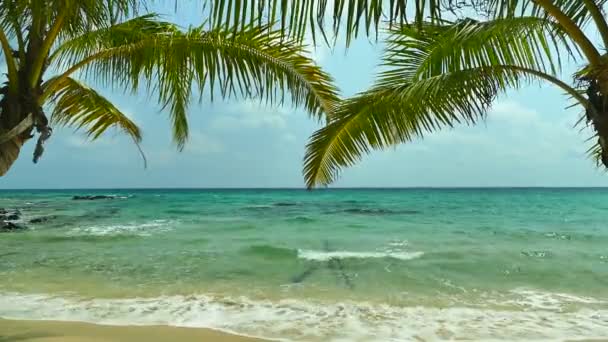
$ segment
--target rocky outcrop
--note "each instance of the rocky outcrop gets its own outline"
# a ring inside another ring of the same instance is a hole
[[[37,224],[46,223],[58,217],[56,216],[52,215],[54,216],[46,216],[34,218],[29,221],[30,224]]]
[[[5,221],[5,222],[0,223],[0,233],[3,232],[9,232],[25,230],[26,228],[25,226],[14,223],[9,221]]]
[[[100,195],[95,195],[91,196],[73,196],[72,200],[97,200],[112,199],[116,199],[116,196]]]
[[[18,231],[26,229],[26,227],[16,222],[20,219],[21,214],[19,210],[11,211],[7,210],[3,208],[0,208],[0,232],[9,232]]]

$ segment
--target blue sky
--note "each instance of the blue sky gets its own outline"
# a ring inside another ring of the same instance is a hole
[[[111,132],[94,143],[87,142],[83,134],[67,129],[58,129],[47,145],[44,157],[37,165],[32,164],[33,140],[24,149],[21,156],[7,176],[0,178],[0,188],[203,187],[303,187],[301,168],[306,142],[318,125],[302,111],[289,107],[266,107],[253,100],[237,100],[196,103],[190,110],[191,139],[183,152],[178,153],[171,141],[166,114],[146,94],[132,95],[105,89],[99,90],[140,125],[144,135],[143,147],[148,158],[148,168],[144,169],[136,149],[127,139]],[[349,187],[368,186],[376,187],[445,186],[608,186],[608,174],[598,169],[584,154],[590,144],[585,142],[591,133],[572,127],[579,114],[579,109],[565,109],[569,103],[559,90],[546,84],[536,84],[500,97],[496,102],[486,122],[474,127],[461,126],[431,135],[422,140],[366,156],[358,166],[345,170],[335,186]],[[334,52],[323,46],[313,51],[317,61],[335,77],[343,95],[351,95],[366,88],[372,83],[382,48],[360,38],[346,53],[340,45]],[[173,6],[155,9],[180,23],[199,23],[203,12],[191,4],[174,12]],[[564,74],[566,80],[577,65],[569,65]]]

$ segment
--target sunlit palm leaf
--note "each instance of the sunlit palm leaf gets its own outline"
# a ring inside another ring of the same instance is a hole
[[[155,21],[153,15],[134,19],[122,25],[89,33],[86,38],[69,41],[59,48],[55,60],[58,66],[75,64],[82,67],[84,77],[136,90],[142,82],[144,87],[157,95],[162,106],[169,109],[173,127],[174,138],[180,148],[184,146],[188,132],[186,115],[192,92],[196,89],[202,97],[205,91],[218,94],[225,98],[236,96],[259,98],[272,103],[281,103],[288,94],[294,106],[301,106],[315,117],[319,118],[331,112],[339,99],[332,78],[318,67],[300,44],[293,40],[282,39],[280,32],[271,30],[267,27],[248,27],[237,33],[231,28],[206,31],[201,28],[194,28],[184,31],[174,25]]]
[[[559,63],[552,63],[552,51],[562,45],[568,47],[567,42],[551,24],[541,19],[531,18],[512,18],[480,23],[468,21],[447,25],[437,25],[425,24],[420,31],[407,26],[393,33],[388,45],[384,63],[387,70],[381,73],[374,88],[345,101],[333,113],[329,124],[314,134],[307,148],[304,164],[304,175],[308,186],[326,185],[335,180],[341,168],[351,166],[365,154],[374,149],[380,149],[420,137],[426,133],[461,123],[473,124],[484,117],[496,96],[510,88],[517,88],[521,83],[541,78],[552,78],[544,72],[551,72],[559,68]]]
[[[88,136],[93,140],[97,139],[105,132],[109,129],[114,128],[119,130],[130,136],[137,145],[139,150],[139,144],[142,138],[139,127],[126,115],[117,108],[109,101],[94,90],[75,80],[70,78],[65,78],[61,82],[52,98],[53,104],[53,110],[51,116],[51,122],[56,125],[71,127],[84,130]]]
[[[507,18],[519,16],[534,16],[545,19],[546,13],[536,0],[368,0],[339,0],[335,1],[317,0],[277,1],[273,0],[210,0],[213,21],[216,26],[253,24],[256,20],[268,22],[278,21],[282,29],[291,36],[302,39],[307,31],[315,38],[317,30],[324,35],[329,29],[335,33],[345,32],[347,44],[362,31],[368,35],[378,31],[380,25],[386,23],[390,26],[407,22],[420,23],[429,19],[436,23],[443,19],[452,17],[456,14],[477,15],[487,19]],[[574,20],[577,25],[584,25],[590,21],[591,16],[583,0],[552,0],[553,3]],[[601,9],[608,0],[594,0]]]
[[[408,14],[422,20],[425,14],[430,14],[434,17],[440,17],[439,5],[442,0],[338,0],[334,1],[320,0],[297,0],[293,1],[261,0],[210,0],[212,17],[215,26],[234,27],[266,22],[279,22],[282,31],[297,39],[301,40],[308,30],[315,40],[319,32],[325,37],[328,26],[334,33],[344,29],[347,43],[361,31],[368,33],[377,30],[379,25],[385,20],[391,25],[397,23],[405,23]]]
[[[550,21],[533,17],[522,17],[479,22],[469,18],[450,25],[436,25],[429,23],[424,23],[420,26],[405,25],[398,29],[392,30],[388,42],[388,46],[384,64],[391,69],[381,77],[381,82],[397,82],[403,78],[415,80],[434,76],[442,73],[492,65],[512,65],[539,70],[555,74],[560,68],[562,55],[576,59],[579,55],[575,47],[569,40],[567,35],[560,28]]]

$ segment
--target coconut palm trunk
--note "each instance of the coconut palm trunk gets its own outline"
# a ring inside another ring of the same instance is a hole
[[[0,176],[5,175],[20,155],[20,151],[28,141],[35,139],[33,161],[37,162],[42,157],[45,141],[50,138],[53,126],[69,126],[83,131],[93,141],[109,129],[117,129],[132,138],[138,148],[142,137],[139,127],[125,114],[95,90],[86,85],[84,81],[94,81],[111,88],[121,88],[129,92],[147,91],[158,99],[159,107],[168,115],[175,144],[180,151],[188,140],[188,105],[197,94],[200,99],[227,98],[255,98],[271,103],[282,103],[286,97],[293,105],[303,108],[314,118],[321,119],[337,104],[339,98],[332,79],[315,64],[302,44],[293,39],[286,39],[269,24],[211,27],[206,24],[185,29],[164,20],[154,13],[139,13],[147,8],[144,0],[1,0],[0,5],[0,54],[6,65],[6,82],[0,87]]]

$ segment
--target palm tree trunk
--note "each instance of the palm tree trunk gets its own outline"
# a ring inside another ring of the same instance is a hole
[[[27,116],[17,124],[12,127],[10,123],[11,114],[5,109],[0,116],[0,177],[4,176],[12,166],[16,160],[23,145],[31,136],[31,132],[33,128],[33,117],[31,114]],[[4,127],[11,127],[10,129]]]
[[[600,77],[596,76],[596,79],[586,79],[589,83],[586,92],[590,103],[594,110],[587,110],[587,119],[591,124],[597,135],[598,139],[598,143],[601,148],[600,160],[605,167],[608,168],[608,86],[608,82],[606,82],[606,78],[600,75]]]
[[[25,141],[19,136],[17,136],[4,143],[0,144],[0,178],[6,174],[18,157],[20,151]]]

